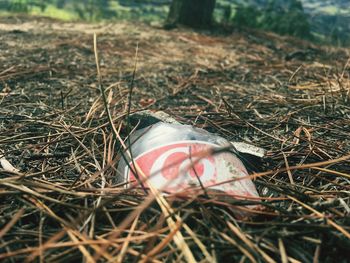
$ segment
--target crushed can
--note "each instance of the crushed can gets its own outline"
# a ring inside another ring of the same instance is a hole
[[[121,158],[117,169],[122,182],[128,182],[127,187],[142,187],[146,187],[150,184],[161,192],[168,193],[177,193],[189,191],[205,189],[209,191],[219,192],[240,199],[259,197],[258,193],[253,182],[249,177],[246,167],[238,156],[238,151],[233,143],[217,135],[210,133],[203,129],[197,128],[190,125],[183,125],[174,121],[167,121],[167,123],[157,119],[150,125],[138,130],[130,135],[130,144],[129,152],[131,152],[132,160],[129,155],[126,160]],[[254,146],[246,146],[239,143],[235,145],[240,148],[242,152],[252,152],[259,156],[263,154],[258,147],[254,152]],[[137,169],[141,169],[147,180],[142,180],[137,173]]]

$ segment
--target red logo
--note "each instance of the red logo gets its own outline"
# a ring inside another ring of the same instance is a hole
[[[158,147],[140,155],[134,160],[152,184],[159,189],[169,192],[175,192],[193,185],[199,185],[199,179],[204,186],[215,184],[217,177],[217,172],[215,162],[215,158],[212,156],[206,156],[206,154],[211,148],[216,147],[216,145],[203,142],[191,141],[186,141],[162,146]],[[136,180],[134,175],[131,171],[129,174],[129,168],[127,167],[125,172],[129,180]]]
[[[171,193],[182,191],[192,186],[200,186],[199,179],[203,186],[222,191],[227,194],[239,196],[258,196],[254,185],[251,180],[246,179],[234,181],[231,180],[249,175],[242,163],[234,154],[228,153],[221,153],[213,156],[208,154],[210,149],[217,147],[217,145],[198,141],[183,141],[160,146],[150,150],[136,157],[134,161],[146,176],[147,180],[144,184],[150,183],[155,187],[160,190]],[[135,176],[127,166],[125,169],[125,178],[129,181],[136,181]],[[219,184],[230,180],[231,182]],[[133,163],[130,163],[131,168]]]

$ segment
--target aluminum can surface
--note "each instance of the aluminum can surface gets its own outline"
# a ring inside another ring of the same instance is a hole
[[[126,162],[122,159],[118,166],[118,171],[120,178],[119,182],[131,182],[126,186],[137,186],[141,181],[146,188],[149,184],[161,191],[167,193],[176,193],[193,189],[200,189],[203,187],[206,189],[219,191],[225,194],[239,198],[250,197],[259,197],[253,182],[248,178],[248,173],[242,162],[233,152],[220,150],[229,148],[230,142],[221,137],[190,125],[172,124],[160,122],[137,131],[130,136],[130,150],[133,160],[129,157]],[[140,171],[147,179],[142,181],[142,177],[137,173]]]

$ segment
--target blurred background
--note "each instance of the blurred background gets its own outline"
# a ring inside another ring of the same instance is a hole
[[[214,23],[227,27],[242,28],[255,28],[274,32],[283,35],[290,35],[309,40],[322,44],[330,44],[338,46],[350,46],[350,5],[349,0],[216,0],[213,16]],[[46,16],[67,21],[84,21],[91,22],[125,20],[140,21],[148,23],[161,23],[167,20],[172,0],[48,0],[0,0],[0,15],[6,16],[14,14],[24,14]]]

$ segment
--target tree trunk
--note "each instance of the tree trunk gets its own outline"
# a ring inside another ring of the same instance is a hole
[[[216,0],[173,0],[171,5],[166,24],[168,27],[172,27],[178,24],[186,25],[187,26],[197,28],[207,28],[212,25],[213,15]]]

